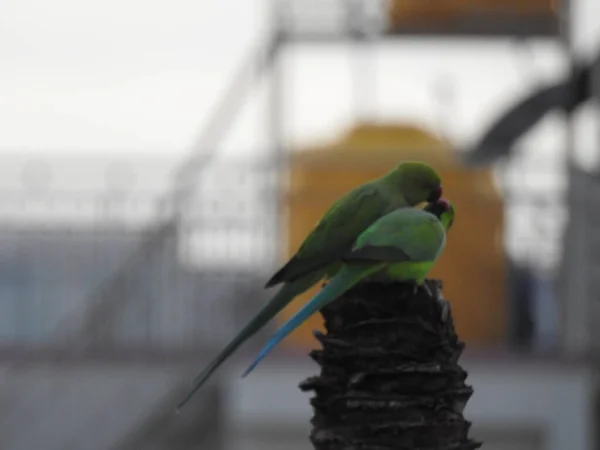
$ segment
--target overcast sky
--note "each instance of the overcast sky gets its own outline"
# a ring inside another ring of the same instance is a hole
[[[182,155],[194,145],[196,134],[242,59],[266,40],[265,0],[173,0],[106,0],[100,3],[75,0],[2,0],[0,8],[0,153],[24,152],[48,154],[66,151],[83,155],[95,153],[110,154]],[[373,117],[411,121],[439,132],[445,132],[459,144],[475,136],[493,118],[499,109],[541,81],[552,80],[562,75],[566,63],[557,44],[536,42],[526,49],[510,42],[424,41],[404,41],[392,46],[381,46],[367,62],[375,68],[377,82],[367,107]],[[285,60],[287,105],[286,137],[292,144],[330,138],[351,125],[357,112],[352,94],[351,60],[347,49],[305,47],[288,50]],[[224,154],[252,153],[265,149],[264,118],[264,89],[256,89],[224,143]],[[588,51],[600,29],[590,17],[600,17],[600,3],[593,0],[578,0],[576,12],[578,46]],[[556,153],[562,139],[560,123],[552,118],[529,139],[535,146]],[[441,79],[453,90],[452,103],[441,109],[435,93]]]

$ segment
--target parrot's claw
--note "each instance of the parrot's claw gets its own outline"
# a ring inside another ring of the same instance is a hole
[[[417,293],[420,286],[426,292],[430,298],[435,298],[436,302],[439,304],[441,312],[441,319],[444,324],[447,320],[449,315],[449,305],[448,301],[444,299],[440,289],[436,288],[433,293],[431,289],[426,282],[421,284],[415,283],[413,289],[413,295]]]
[[[431,289],[426,285],[428,284],[424,283],[421,285],[429,297],[433,297],[434,295],[431,291]]]
[[[419,288],[421,288],[426,292],[428,296],[433,297],[433,294],[430,289],[425,282],[421,284],[417,282],[414,282],[413,287],[413,295],[417,295]]]
[[[441,312],[441,318],[443,323],[444,323],[448,320],[449,312],[449,305],[447,301],[443,299],[440,300]]]
[[[322,331],[318,330],[313,330],[312,332],[313,336],[317,339],[319,339],[325,336],[325,335]]]
[[[418,293],[419,285],[418,283],[414,283],[413,286],[413,295],[416,295]]]
[[[440,307],[441,311],[441,319],[444,324],[448,319],[450,311],[449,302],[445,299],[443,297],[440,290],[436,288],[436,292],[435,297]]]

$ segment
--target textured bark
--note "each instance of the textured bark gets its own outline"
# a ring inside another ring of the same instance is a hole
[[[321,312],[325,320],[326,334],[315,333],[323,348],[311,352],[311,356],[321,367],[321,375],[310,378],[300,384],[302,391],[315,391],[315,396],[310,400],[314,410],[311,438],[315,450],[465,450],[478,448],[481,444],[468,438],[470,423],[464,419],[462,412],[473,390],[465,384],[467,374],[457,363],[464,346],[456,335],[448,303],[429,296],[422,288],[413,295],[413,286],[401,283],[386,284],[366,283],[357,286]],[[427,280],[428,286],[433,293],[441,292],[441,281]]]

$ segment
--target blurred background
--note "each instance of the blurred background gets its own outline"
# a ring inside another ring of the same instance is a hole
[[[590,450],[598,448],[597,365],[600,348],[600,119],[596,99],[600,92],[600,3],[595,0],[262,0],[144,1],[6,0],[0,3],[0,447],[4,450],[242,450],[309,449],[309,397],[298,390],[297,383],[318,370],[306,353],[317,344],[310,333],[321,326],[318,316],[295,333],[247,379],[240,380],[241,371],[276,324],[251,340],[178,417],[172,412],[196,374],[273,293],[262,289],[267,277],[289,256],[335,198],[358,184],[382,174],[405,158],[430,162],[443,176],[445,193],[459,209],[446,251],[431,276],[443,278],[459,334],[468,343],[462,362],[476,391],[464,412],[487,450]],[[285,320],[314,290],[290,306],[277,321]]]

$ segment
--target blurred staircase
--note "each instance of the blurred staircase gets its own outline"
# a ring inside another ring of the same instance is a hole
[[[187,450],[193,448],[220,448],[219,388],[215,387],[206,389],[181,416],[174,415],[174,408],[185,393],[200,364],[216,351],[240,324],[234,312],[246,317],[263,295],[259,290],[262,286],[256,274],[221,271],[202,272],[181,266],[179,255],[179,241],[186,222],[186,208],[195,201],[195,187],[198,181],[211,167],[211,163],[218,154],[217,148],[251,91],[274,58],[275,45],[271,42],[266,49],[261,49],[242,63],[198,138],[190,155],[173,174],[173,188],[161,202],[167,213],[165,219],[156,223],[143,234],[137,247],[109,277],[92,292],[85,304],[89,306],[82,321],[78,340],[79,352],[97,348],[120,346],[125,342],[155,348],[166,356],[176,350],[190,355],[189,364],[171,364],[169,389],[153,391],[145,400],[152,399],[152,404],[132,415],[136,420],[123,430],[110,447],[90,446],[90,450],[105,448],[124,449]],[[148,287],[150,280],[165,279],[169,282]],[[140,327],[131,327],[135,319],[145,315]],[[197,311],[189,311],[193,298],[197,299]],[[184,295],[173,295],[179,288],[186,291]],[[144,376],[137,377],[136,383],[140,383]],[[149,302],[148,293],[152,295],[153,301]],[[108,403],[104,410],[111,410]],[[179,324],[176,330],[172,324]]]
[[[182,220],[185,216],[185,209],[193,199],[195,185],[217,155],[218,145],[229,129],[252,89],[272,62],[275,55],[276,43],[273,38],[265,48],[250,54],[248,59],[243,61],[229,85],[224,89],[225,95],[217,105],[193,146],[189,156],[173,174],[174,187],[162,201],[163,208],[168,211],[166,219],[158,222],[146,231],[138,246],[117,270],[89,295],[89,309],[82,323],[79,342],[82,346],[97,345],[105,339],[109,329],[131,298],[127,293],[132,278],[138,273],[146,269],[147,261],[152,260],[154,255],[165,253],[165,247],[177,236]]]
[[[38,319],[29,317],[24,321],[33,324],[34,334],[25,338],[17,332],[0,342],[0,448],[8,450],[31,450],[43,444],[46,450],[167,449],[218,448],[218,389],[209,387],[187,408],[183,417],[175,416],[174,407],[186,390],[199,365],[232,335],[234,329],[263,296],[261,267],[252,267],[248,270],[224,267],[199,269],[192,264],[183,265],[181,255],[182,233],[202,232],[204,226],[214,228],[218,219],[188,217],[188,210],[198,203],[196,187],[200,179],[211,172],[218,146],[256,83],[272,62],[276,46],[274,40],[242,63],[195,143],[189,156],[173,174],[173,187],[159,202],[157,218],[147,229],[135,231],[115,230],[122,242],[108,237],[111,227],[96,232],[95,243],[82,244],[87,255],[113,241],[112,258],[103,261],[103,269],[86,281],[78,278],[78,270],[88,263],[70,259],[74,266],[59,268],[61,259],[69,256],[48,251],[40,258],[39,248],[51,249],[53,242],[60,253],[66,238],[73,239],[73,230],[59,230],[55,237],[46,229],[41,243],[36,231],[0,229],[0,247],[10,250],[9,268],[17,257],[29,262],[31,267],[57,267],[51,292],[37,292],[28,298],[30,310],[48,312]],[[262,222],[244,220],[217,226],[250,232],[275,217],[259,217]],[[77,278],[77,289],[66,292],[60,284],[60,278]],[[260,190],[278,190],[261,180],[270,178],[259,172]],[[265,203],[276,199],[276,192],[264,192]],[[80,296],[91,283],[97,286],[89,294]],[[89,241],[91,234],[82,233],[82,239]],[[278,169],[271,164],[266,169],[272,172]],[[236,255],[231,252],[227,254],[235,263]],[[271,242],[267,252],[275,250]],[[75,253],[82,255],[80,247]]]

